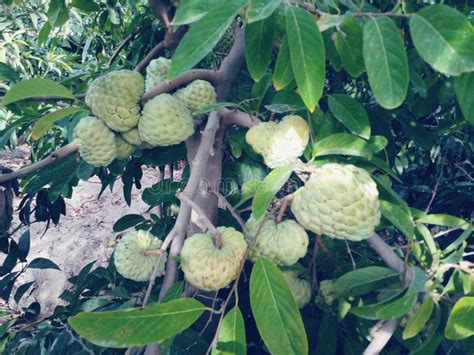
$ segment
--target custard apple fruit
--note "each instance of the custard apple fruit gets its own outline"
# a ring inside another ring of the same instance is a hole
[[[171,60],[163,57],[159,57],[159,58],[152,60],[149,64],[146,69],[146,78],[145,83],[146,91],[148,91],[157,85],[166,80],[171,62]]]
[[[115,134],[100,120],[98,118],[89,116],[81,119],[74,129],[73,134],[73,140],[79,147],[80,154],[83,159],[91,165],[97,167],[109,165],[116,157],[116,143]]]
[[[139,231],[134,231],[127,234],[121,239],[116,247],[114,255],[114,261],[117,271],[126,278],[137,281],[148,281],[153,271],[158,258],[158,255],[147,255],[143,252],[147,250],[157,250],[162,246],[162,241],[155,237],[149,232],[141,230]],[[157,276],[163,275],[166,261],[166,254],[161,260],[158,270]]]
[[[182,101],[187,108],[193,113],[200,110],[206,106],[216,103],[217,94],[216,93],[213,86],[209,82],[202,80],[195,80],[190,84],[186,87],[179,90],[175,92],[175,97]]]
[[[160,94],[146,103],[143,109],[141,118],[138,125],[139,134],[141,139],[154,146],[167,146],[181,143],[194,133],[194,126],[192,116],[180,101],[169,94]]]
[[[135,146],[129,143],[119,135],[116,135],[116,159],[125,159],[129,157],[134,151],[135,150]]]
[[[375,227],[379,224],[381,216],[379,206],[378,193],[376,185],[369,174],[365,170],[352,165],[343,165],[335,163],[330,163],[322,166],[312,173],[305,185],[296,191],[291,206],[291,210],[300,224],[317,234],[323,234],[333,238],[344,239],[352,241],[358,241],[369,238],[373,235]]]
[[[246,135],[246,140],[252,147],[256,153],[261,154],[266,165],[272,169],[278,167],[291,164],[303,153],[309,140],[309,126],[305,120],[301,117],[296,115],[286,115],[279,124],[272,122],[263,122],[249,129]]]
[[[226,286],[236,278],[247,249],[247,244],[245,241],[243,234],[230,227],[219,227],[218,230],[221,234],[222,241],[222,245],[220,249],[214,245],[214,237],[209,233],[203,233],[195,234],[185,240],[184,245],[181,251],[181,264],[186,280],[195,287],[201,290],[210,291],[216,291]]]
[[[128,70],[121,70],[111,72],[96,79],[91,83],[86,94],[85,102],[91,110],[93,114],[102,120],[113,130],[119,132],[123,132],[128,131],[137,125],[140,115],[140,108],[139,101],[144,92],[144,80],[139,72]]]
[[[142,140],[139,134],[138,128],[134,128],[131,130],[126,132],[122,132],[121,135],[124,140],[131,144],[135,146],[137,146],[143,149],[148,149],[153,148],[153,146]]]
[[[298,260],[306,255],[309,242],[308,236],[304,228],[295,221],[290,219],[277,223],[273,219],[268,219],[263,224],[257,237],[256,242],[251,250],[250,258],[254,261],[261,256],[268,258],[274,263],[278,265],[294,265]],[[252,246],[252,241],[256,236],[262,220],[255,220],[252,215],[246,223],[247,232],[245,236],[248,244]]]
[[[311,296],[311,285],[309,281],[299,278],[295,272],[287,271],[282,273],[283,274],[288,283],[290,289],[297,304],[299,308],[303,308],[305,306],[310,302]]]

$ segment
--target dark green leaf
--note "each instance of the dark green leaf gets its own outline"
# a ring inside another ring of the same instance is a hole
[[[69,17],[68,11],[65,4],[65,0],[51,0],[49,4],[47,15],[48,16],[48,20],[52,27],[60,27],[68,21]]]
[[[172,286],[166,293],[162,300],[161,299],[161,303],[165,303],[180,298],[184,291],[184,282],[182,281],[176,281]]]
[[[446,326],[445,330],[445,334],[446,338],[453,340],[457,340],[464,339],[470,336],[474,335],[474,297],[463,297],[457,301],[450,313]]]
[[[371,130],[367,112],[363,106],[355,99],[349,96],[340,94],[333,94],[328,97],[328,102],[329,108],[332,114],[352,133],[366,139],[370,139]]]
[[[94,11],[98,11],[100,10],[100,6],[92,0],[72,0],[71,5],[79,9],[87,12]]]
[[[378,103],[383,107],[387,109],[393,109],[401,105],[405,98],[408,90],[409,77],[407,56],[405,50],[399,31],[393,20],[387,17],[370,18],[364,27],[363,54],[371,89]]]
[[[250,301],[253,314],[260,334],[266,346],[271,353],[276,354],[308,354],[308,346],[306,334],[299,310],[286,281],[281,271],[271,262],[264,258],[259,258],[253,268],[250,279]]]
[[[345,69],[352,77],[356,78],[362,74],[365,69],[362,51],[363,43],[363,31],[357,20],[352,16],[347,16],[343,21],[339,27],[339,30],[336,35],[335,45],[343,66]]]
[[[54,269],[61,270],[54,262],[48,259],[39,257],[40,258],[36,258],[33,260],[28,264],[28,268],[33,269]]]
[[[118,220],[117,220],[113,226],[113,231],[115,232],[119,232],[125,230],[138,224],[146,220],[143,216],[136,214],[129,214],[122,217]]]
[[[28,228],[21,236],[18,242],[18,256],[19,260],[23,262],[26,261],[30,248],[30,232]]]
[[[474,125],[474,95],[472,94],[474,91],[474,71],[469,73],[465,73],[459,77],[454,78],[454,84],[456,95],[457,100],[464,116],[467,121]]]
[[[240,309],[236,306],[227,313],[224,317],[217,341],[217,348],[213,348],[211,355],[247,355],[247,349],[244,320]]]
[[[167,203],[177,201],[176,192],[182,187],[182,183],[167,179],[159,182],[144,190],[142,196],[142,200],[146,203],[151,206],[156,206],[162,203]]]
[[[245,55],[247,66],[252,77],[256,81],[260,81],[265,74],[271,61],[271,59],[273,44],[274,24],[273,17],[269,17],[264,20],[249,24],[245,28]]]
[[[286,30],[292,67],[293,71],[300,94],[308,109],[313,112],[322,94],[325,76],[325,50],[322,36],[314,20],[310,14],[304,10],[298,7],[289,7],[286,11]]]
[[[407,237],[409,241],[413,240],[414,230],[414,224],[413,219],[410,213],[405,209],[401,207],[384,200],[380,200],[380,206],[382,214],[389,221]]]
[[[278,91],[285,88],[291,83],[294,78],[292,66],[291,62],[288,42],[288,38],[286,36],[282,42],[276,62],[273,75],[273,84],[276,90]]]
[[[283,0],[252,0],[249,5],[246,13],[247,17],[247,23],[250,24],[254,22],[260,21],[265,19],[272,15],[273,13]]]

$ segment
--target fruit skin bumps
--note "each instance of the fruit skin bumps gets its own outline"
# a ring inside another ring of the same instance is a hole
[[[291,205],[291,209],[297,220],[301,225],[317,234],[323,234],[333,238],[355,241],[366,239],[372,236],[375,228],[380,223],[380,213],[378,195],[376,184],[365,170],[352,165],[346,165],[332,163],[324,165],[313,173],[303,187],[296,191]]]
[[[155,237],[149,232],[141,230],[131,232],[124,236],[119,242],[115,250],[114,257],[114,262],[118,272],[126,278],[136,281],[148,281],[152,273],[157,260],[158,256],[154,255],[144,255],[144,250],[156,250],[160,248],[162,244],[161,240]],[[165,268],[166,259],[164,256],[161,260],[157,275],[162,275]]]
[[[135,146],[131,144],[124,139],[120,136],[116,134],[116,159],[125,159],[129,157],[134,151],[135,150]]]
[[[106,125],[113,130],[119,132],[124,132],[129,130],[136,126],[140,117],[140,110],[139,101],[144,92],[144,80],[139,72],[128,70],[117,70],[109,73],[97,78],[91,83],[86,94],[85,102],[91,110],[93,115],[103,120]]]
[[[195,287],[201,290],[210,291],[216,291],[226,286],[236,278],[240,269],[240,265],[246,253],[247,247],[243,234],[230,227],[218,227],[217,229],[221,234],[222,245],[220,249],[214,245],[214,237],[209,233],[199,233],[187,238],[181,251],[181,264],[186,280]]]
[[[195,80],[190,84],[183,88],[175,92],[175,97],[182,101],[185,106],[193,113],[200,110],[206,106],[216,103],[217,95],[215,91],[213,86],[208,82],[203,80]]]
[[[192,117],[189,111],[183,105],[180,101],[169,94],[161,94],[150,100],[146,103],[143,109],[141,118],[138,125],[139,136],[146,142],[155,146],[167,146],[181,143],[194,133],[194,126]]]
[[[308,236],[304,228],[295,221],[290,219],[277,223],[273,219],[268,219],[263,224],[257,237],[254,247],[252,248],[250,256],[253,261],[262,256],[267,258],[277,265],[294,265],[298,260],[306,255],[309,242]],[[258,231],[262,220],[255,220],[252,215],[246,223],[247,232],[245,237],[250,246]]]
[[[95,117],[88,116],[81,119],[74,129],[73,136],[73,141],[79,146],[79,150],[82,158],[91,165],[97,167],[109,165],[116,157],[116,140],[115,135],[102,121]]]
[[[146,91],[148,91],[157,85],[166,80],[171,62],[171,60],[163,57],[159,57],[159,58],[152,60],[149,64],[146,69],[146,76],[145,85]]]
[[[309,140],[309,126],[305,120],[301,117],[296,115],[286,115],[279,123],[271,122],[263,122],[251,128],[246,135],[246,142],[251,145],[255,152],[262,155],[266,165],[272,169],[278,167],[288,165],[294,162],[298,157],[302,155]]]
[[[295,272],[287,271],[282,273],[287,281],[288,285],[299,308],[302,308],[307,305],[310,301],[311,297],[311,285],[309,281],[299,278]]]

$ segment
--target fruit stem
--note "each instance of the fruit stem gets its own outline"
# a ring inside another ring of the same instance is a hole
[[[291,194],[282,199],[278,214],[276,218],[276,223],[280,223],[283,220],[284,216],[285,213],[293,198],[293,194]]]
[[[159,249],[144,249],[142,253],[143,256],[161,256],[159,255],[163,254],[163,250]]]
[[[214,244],[217,249],[221,249],[222,247],[222,235],[221,233],[217,231],[214,235]]]

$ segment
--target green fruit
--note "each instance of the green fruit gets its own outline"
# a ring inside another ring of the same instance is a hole
[[[91,83],[86,94],[85,102],[91,110],[94,115],[104,121],[107,126],[113,130],[119,132],[123,132],[128,131],[137,125],[140,115],[140,108],[139,101],[144,92],[144,81],[139,72],[128,70],[120,70],[111,72],[96,79]]]
[[[140,147],[142,149],[149,149],[153,147],[153,146],[147,143],[142,140],[139,134],[138,128],[134,128],[131,130],[126,132],[122,132],[121,135],[124,140],[133,145],[136,146]]]
[[[203,233],[195,234],[185,240],[184,245],[180,253],[182,269],[184,273],[186,281],[198,289],[208,291],[216,291],[226,286],[231,282],[236,279],[247,249],[247,244],[242,233],[238,232],[234,228],[219,227],[218,230],[221,234],[222,245],[220,249],[214,245],[214,237],[209,233]]]
[[[129,157],[134,151],[135,150],[135,146],[129,143],[120,136],[116,134],[116,159],[125,159]]]
[[[148,281],[151,276],[158,258],[158,255],[146,255],[143,253],[147,250],[157,250],[162,246],[162,241],[154,236],[149,232],[141,230],[139,231],[133,231],[122,237],[115,250],[114,257],[114,261],[117,271],[126,278],[137,281]],[[166,261],[166,255],[161,260],[158,270],[157,276],[163,275]]]
[[[371,177],[365,170],[352,165],[344,165],[332,163],[324,165],[313,173],[303,187],[296,191],[291,206],[292,211],[299,223],[309,230],[319,235],[323,234],[333,238],[344,239],[352,241],[359,241],[371,237],[380,221],[380,213],[377,186]]]
[[[291,271],[286,271],[288,272],[283,272],[283,275],[287,281],[292,294],[299,308],[303,308],[305,306],[310,302],[311,296],[311,285],[309,281],[302,279],[300,279],[296,273]]]
[[[146,69],[146,79],[145,83],[146,91],[148,91],[162,82],[165,81],[168,75],[169,68],[171,64],[171,60],[163,57],[159,57],[159,58],[152,60],[149,64]]]
[[[252,242],[256,236],[256,241],[251,251],[250,257],[253,261],[262,256],[267,258],[277,265],[294,265],[298,260],[306,255],[309,242],[308,235],[303,227],[293,220],[287,220],[277,223],[271,219],[266,220],[260,228],[261,220],[255,220],[252,215],[246,223],[247,232],[245,236],[248,244],[252,246]]]
[[[97,118],[89,116],[81,119],[74,129],[73,136],[73,140],[79,147],[80,155],[86,162],[95,167],[106,166],[110,164],[116,157],[116,142],[115,135],[102,121]]]
[[[217,94],[216,93],[213,86],[209,82],[202,80],[196,80],[184,88],[179,90],[175,93],[175,97],[182,101],[187,108],[193,113],[200,110],[206,106],[216,103]]]
[[[246,141],[253,148],[256,153],[261,154],[266,165],[271,168],[288,165],[296,161],[298,157],[302,155],[309,140],[309,126],[305,120],[301,117],[296,115],[286,115],[279,124],[272,122],[263,122],[249,129],[246,135]]]
[[[323,280],[320,282],[319,289],[319,293],[322,300],[325,304],[331,306],[334,301],[336,297],[335,295],[334,286],[334,282],[331,280]]]
[[[167,146],[181,143],[194,133],[194,123],[190,113],[179,100],[168,94],[160,94],[146,103],[143,109],[141,118],[138,125],[139,134],[141,139],[154,146]]]

